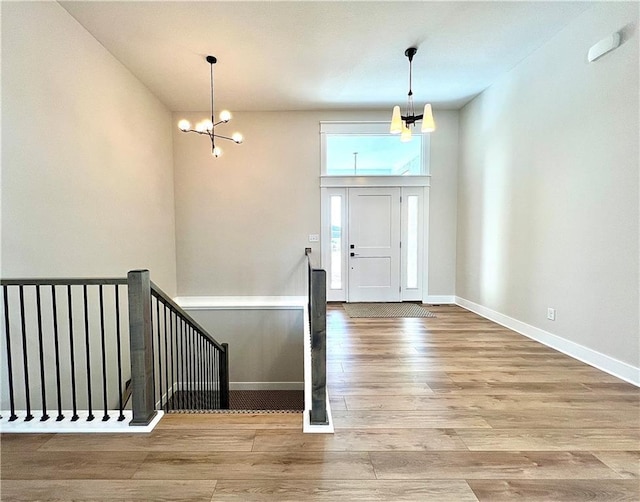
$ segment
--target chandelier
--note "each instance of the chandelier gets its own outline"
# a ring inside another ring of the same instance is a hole
[[[211,118],[200,121],[192,128],[191,123],[185,119],[180,120],[178,124],[179,129],[184,132],[194,132],[202,135],[206,135],[211,139],[212,154],[216,158],[222,156],[222,150],[215,143],[216,138],[233,141],[237,144],[243,143],[243,136],[238,132],[233,133],[231,137],[216,134],[215,128],[221,124],[228,123],[231,119],[231,113],[226,110],[221,111],[219,117],[219,121],[215,122],[214,103],[214,85],[213,66],[217,61],[216,57],[209,55],[205,59],[210,65],[211,99]]]
[[[417,48],[411,47],[405,50],[405,55],[409,61],[409,88],[405,115],[401,114],[400,106],[394,106],[391,119],[390,133],[395,134],[400,134],[400,138],[402,142],[410,141],[412,134],[412,129],[415,123],[422,120],[421,132],[431,132],[435,130],[435,123],[433,117],[431,104],[425,104],[423,114],[419,115],[415,114],[413,99],[412,84],[412,63],[413,57],[417,52]]]

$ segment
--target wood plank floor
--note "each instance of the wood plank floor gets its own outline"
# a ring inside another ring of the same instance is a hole
[[[432,307],[438,318],[402,319],[350,319],[337,304],[328,311],[328,381],[336,431],[335,435],[301,434],[301,414],[225,415],[168,415],[149,435],[3,435],[0,442],[2,462],[0,496],[2,500],[60,500],[321,501],[587,501],[640,501],[640,390],[456,306]]]

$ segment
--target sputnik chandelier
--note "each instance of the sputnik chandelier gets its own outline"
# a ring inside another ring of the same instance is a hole
[[[433,117],[431,104],[425,104],[423,114],[419,115],[415,114],[413,99],[412,84],[412,61],[414,56],[417,52],[417,48],[411,47],[405,50],[405,54],[409,61],[409,88],[405,115],[401,114],[400,106],[394,106],[391,120],[390,133],[395,134],[400,134],[401,141],[405,142],[410,141],[412,134],[412,129],[415,123],[422,120],[421,132],[431,132],[435,130],[435,123]]]
[[[216,57],[208,55],[205,60],[210,64],[211,86],[211,119],[206,119],[197,123],[193,129],[190,122],[185,119],[180,120],[178,124],[179,129],[184,132],[194,132],[203,135],[207,135],[211,140],[212,150],[212,154],[215,158],[222,156],[222,151],[215,143],[216,138],[233,141],[237,144],[243,143],[243,136],[238,132],[233,133],[231,137],[220,135],[215,133],[215,128],[221,124],[230,122],[231,117],[231,113],[226,110],[221,111],[219,117],[219,121],[215,122],[214,103],[214,85],[213,66],[217,61]]]

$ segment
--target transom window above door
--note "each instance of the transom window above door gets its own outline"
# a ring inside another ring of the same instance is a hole
[[[409,142],[402,142],[398,135],[393,135],[388,132],[389,124],[384,122],[321,122],[320,127],[322,146],[322,176],[423,176],[428,174],[429,156],[429,134],[414,134]]]

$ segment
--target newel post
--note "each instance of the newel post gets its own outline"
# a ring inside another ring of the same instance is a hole
[[[222,343],[223,350],[225,351],[220,353],[219,377],[220,385],[220,409],[229,409],[229,350],[228,343]]]
[[[156,414],[154,402],[154,382],[153,359],[150,274],[148,270],[136,270],[128,272],[128,293],[130,338],[131,380],[133,418],[129,425],[134,426],[147,425],[152,421]]]
[[[312,369],[312,406],[310,412],[310,424],[328,424],[326,404],[326,271],[321,269],[311,269],[311,299],[311,347]]]

